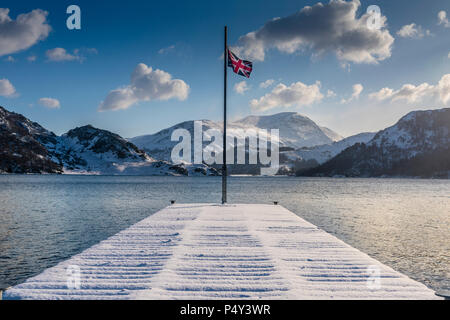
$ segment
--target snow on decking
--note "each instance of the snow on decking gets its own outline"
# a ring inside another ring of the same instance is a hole
[[[179,204],[166,208],[75,256],[6,291],[3,298],[8,299],[247,299],[430,299],[437,298],[432,290],[384,265],[302,219],[281,206],[270,205],[243,205]],[[81,289],[67,289],[67,267],[76,264],[81,270]],[[379,289],[370,278],[378,267],[380,271]]]

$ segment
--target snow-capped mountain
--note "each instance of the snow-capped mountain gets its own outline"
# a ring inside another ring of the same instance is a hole
[[[73,129],[60,137],[59,144],[55,146],[55,152],[60,154],[66,172],[86,172],[102,174],[148,175],[195,175],[199,174],[208,175],[217,175],[214,170],[203,165],[192,166],[176,165],[163,161],[158,161],[152,158],[133,144],[116,134],[87,125],[83,127]]]
[[[295,161],[300,159],[303,160],[313,160],[320,164],[324,163],[338,154],[347,148],[357,143],[366,143],[370,141],[374,137],[376,133],[366,132],[367,133],[362,133],[351,136],[330,144],[326,144],[312,147],[307,147],[292,151],[287,151],[283,154],[289,159]]]
[[[370,143],[369,145],[374,145],[389,150],[401,150],[404,157],[411,158],[418,154],[435,150],[441,148],[449,147],[450,141],[450,108],[443,109],[411,112],[402,118],[393,126],[379,132]]]
[[[328,128],[320,127],[308,118],[297,113],[291,112],[287,112],[268,116],[249,116],[243,119],[236,121],[227,124],[227,132],[229,136],[240,138],[244,138],[246,131],[256,133],[260,129],[266,129],[270,133],[270,129],[279,129],[280,136],[279,139],[280,147],[284,148],[295,149],[303,147],[310,147],[318,145],[328,144],[343,138]],[[171,157],[171,153],[172,149],[178,142],[171,141],[171,137],[174,130],[179,129],[187,129],[190,133],[193,140],[194,136],[194,121],[187,121],[160,131],[154,134],[141,136],[129,139],[133,143],[150,154],[152,157],[169,161]],[[223,131],[223,123],[206,120],[202,120],[203,128],[204,132],[210,129],[214,129],[219,131]],[[218,151],[222,151],[222,145],[213,143],[211,147]],[[207,141],[203,146],[211,145],[211,142]],[[227,148],[232,148],[230,141]]]
[[[283,113],[271,116],[256,117],[252,116],[232,123],[227,131],[244,142],[245,130],[251,130],[280,128],[280,161],[282,174],[290,174],[294,171],[303,175],[332,176],[336,175],[353,176],[401,176],[450,177],[450,107],[441,110],[418,111],[412,112],[402,118],[393,126],[376,133],[362,133],[333,143],[338,136],[330,130],[319,126],[307,118],[295,113]],[[194,121],[188,121],[161,131],[156,134],[134,138],[129,141],[116,134],[89,125],[71,130],[62,136],[58,136],[19,114],[8,111],[0,106],[0,173],[72,173],[146,175],[218,175],[218,171],[208,166],[187,164],[175,165],[168,161],[173,147],[177,142],[170,141],[172,133],[175,129],[182,128],[187,129],[194,138]],[[259,167],[254,165],[244,166],[230,166],[230,172],[239,173],[251,173],[259,171]],[[212,129],[222,132],[222,124],[203,119],[203,132]],[[138,148],[139,144],[146,147],[153,157],[143,150]],[[222,146],[213,144],[214,150],[221,151]],[[324,141],[321,145],[310,146]],[[208,141],[203,145],[212,143]]]
[[[166,129],[162,130],[155,134],[141,136],[129,139],[129,141],[144,150],[154,158],[166,161],[171,161],[171,153],[173,148],[179,141],[171,141],[172,132],[178,129],[187,129],[191,134],[191,143],[194,144],[194,121],[186,121]],[[220,124],[207,120],[202,120],[203,127],[203,131],[211,129],[222,130],[223,126]],[[220,150],[222,150],[222,146],[220,146]]]
[[[320,128],[325,134],[328,137],[334,142],[336,142],[342,140],[344,137],[330,129],[326,127],[321,126]]]
[[[82,171],[99,172],[110,171],[115,168],[119,170],[119,166],[126,163],[143,162],[149,161],[152,159],[135,146],[119,136],[108,131],[95,128],[90,125],[88,125],[71,130],[57,139],[55,144],[51,142],[43,144],[56,159],[59,160],[64,167],[66,172],[73,171]]]
[[[125,175],[218,175],[217,170],[203,165],[174,165],[168,162],[156,160],[152,158],[133,144],[116,134],[96,128],[90,125],[73,129],[61,136],[57,136],[39,125],[18,114],[10,112],[0,107],[0,152],[2,156],[0,162],[0,171],[12,173],[75,173]]]
[[[57,136],[43,128],[37,123],[33,122],[21,115],[7,110],[0,106],[0,173],[4,172],[11,173],[61,173],[63,169],[61,165],[53,161],[51,156],[47,150],[41,143],[41,141],[56,141]]]
[[[307,171],[304,175],[320,175],[331,176],[335,175],[356,176],[381,176],[386,175],[399,176],[443,177],[448,179],[450,172],[450,107],[445,109],[412,112],[401,118],[396,124],[377,133],[374,138],[366,144],[360,143],[353,145],[319,167]]]
[[[317,124],[307,117],[295,112],[286,112],[265,116],[249,116],[243,119],[231,123],[231,127],[237,127],[263,129],[280,129],[280,146],[295,148],[308,147],[330,143],[343,139],[343,137],[327,128],[318,126]]]

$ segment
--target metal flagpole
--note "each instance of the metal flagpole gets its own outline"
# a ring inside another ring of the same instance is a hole
[[[223,134],[223,156],[222,179],[222,204],[227,203],[227,174],[226,153],[226,131],[227,109],[226,110],[227,102],[227,64],[228,60],[227,41],[227,26],[225,26],[224,31],[224,111]]]

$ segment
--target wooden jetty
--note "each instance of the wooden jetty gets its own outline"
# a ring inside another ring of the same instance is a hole
[[[3,299],[439,299],[432,290],[372,258],[297,216],[280,205],[255,205],[175,204],[162,210],[73,257],[4,292]]]

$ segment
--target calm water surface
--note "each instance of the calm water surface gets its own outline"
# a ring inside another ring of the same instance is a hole
[[[234,203],[270,203],[275,200],[298,215],[384,263],[436,290],[450,289],[450,180],[384,179],[341,179],[274,177],[231,177],[229,183],[229,202]],[[31,176],[0,175],[0,289],[17,284],[137,222],[164,207],[174,198],[179,202],[219,202],[221,195],[221,177],[200,178],[172,177],[55,176],[51,175]]]

